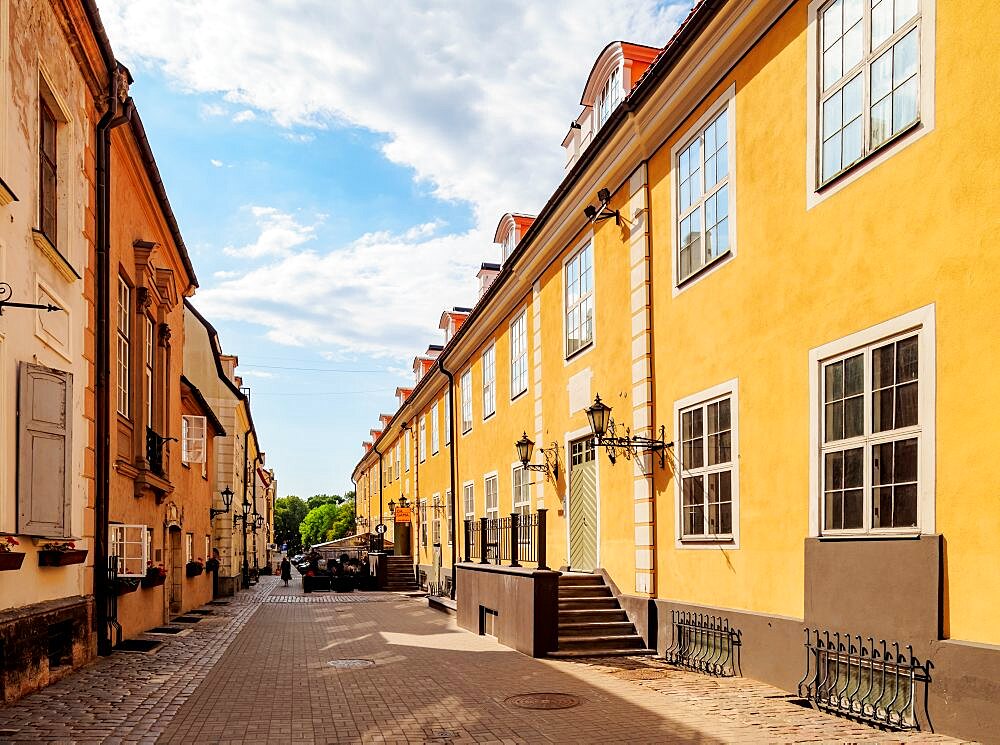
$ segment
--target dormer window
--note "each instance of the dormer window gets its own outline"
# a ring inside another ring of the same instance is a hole
[[[516,230],[511,228],[506,235],[502,244],[502,260],[505,261],[513,252],[516,245]]]
[[[621,76],[621,67],[614,68],[598,96],[595,107],[597,115],[597,129],[603,126],[617,107],[621,103],[623,91]]]

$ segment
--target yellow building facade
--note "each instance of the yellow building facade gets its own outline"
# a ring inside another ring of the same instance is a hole
[[[869,663],[880,639],[899,644],[912,670],[933,663],[925,706],[893,696],[888,723],[984,738],[997,724],[994,680],[1000,672],[1000,629],[996,614],[999,512],[983,485],[992,425],[974,414],[995,409],[1000,396],[992,321],[1000,314],[991,294],[1000,261],[986,243],[996,219],[995,119],[979,91],[998,76],[986,39],[996,18],[984,4],[905,0],[701,3],[651,63],[628,45],[612,44],[600,55],[583,94],[583,112],[567,137],[567,175],[538,216],[510,239],[497,229],[505,260],[459,329],[455,330],[374,440],[354,473],[368,505],[404,497],[417,506],[455,489],[458,559],[464,559],[464,520],[546,510],[547,563],[564,575],[600,573],[649,649],[683,663],[688,613],[711,617],[734,631],[722,642],[742,673],[817,699],[816,666],[832,664],[825,633],[849,634],[845,656]],[[454,442],[418,464],[420,424],[451,389]],[[513,613],[470,571],[482,558],[458,563],[456,597],[472,592],[481,615]],[[626,451],[595,439],[586,414],[597,396],[611,409],[618,444],[638,434]],[[549,462],[549,473],[522,471],[513,444],[525,433],[535,444],[533,463]],[[400,446],[403,473],[377,469]],[[419,539],[410,554],[421,568],[429,557]],[[420,536],[422,513],[413,510],[413,536]]]

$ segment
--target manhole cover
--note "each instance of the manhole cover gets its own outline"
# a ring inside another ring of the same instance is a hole
[[[582,699],[568,694],[547,692],[540,693],[521,694],[507,698],[506,703],[521,708],[539,710],[551,710],[571,708],[580,704]]]
[[[634,670],[625,670],[614,673],[614,676],[620,679],[633,681],[656,680],[667,678],[669,674],[666,670],[646,669],[636,669]]]
[[[337,659],[328,661],[327,665],[337,669],[360,669],[372,667],[375,664],[373,660],[363,659]]]

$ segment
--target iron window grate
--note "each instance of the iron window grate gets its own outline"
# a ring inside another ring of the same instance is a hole
[[[731,627],[727,618],[692,612],[675,610],[670,612],[673,631],[673,644],[666,650],[665,659],[674,665],[699,672],[722,677],[733,677],[740,674],[739,661],[739,649],[741,642],[741,631]]]

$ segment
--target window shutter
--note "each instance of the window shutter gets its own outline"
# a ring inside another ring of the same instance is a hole
[[[182,461],[186,463],[205,463],[207,417],[202,416],[195,416],[183,415],[182,420]]]
[[[17,468],[18,533],[26,535],[53,537],[66,537],[70,536],[72,411],[72,373],[20,361],[19,366]]]

